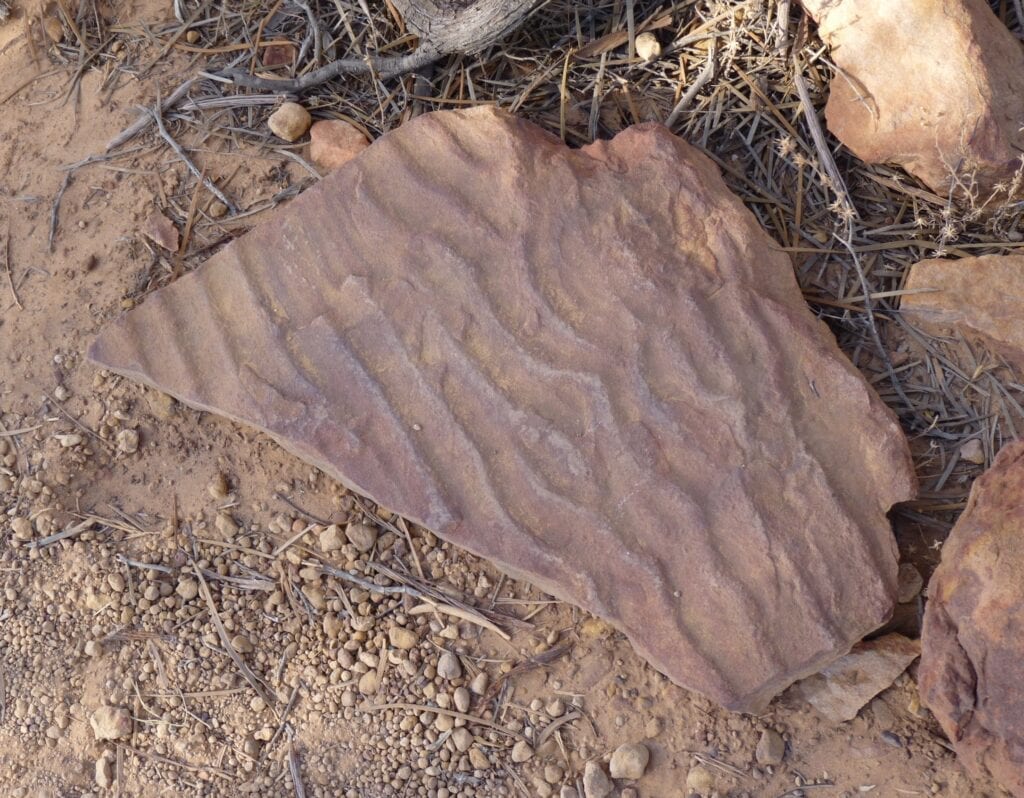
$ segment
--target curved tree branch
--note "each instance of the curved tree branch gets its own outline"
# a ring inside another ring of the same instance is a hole
[[[256,77],[241,70],[228,70],[220,74],[239,86],[261,90],[300,93],[343,74],[376,74],[383,78],[390,78],[416,70],[446,55],[478,52],[516,28],[527,15],[537,0],[393,0],[408,29],[419,36],[421,44],[417,50],[404,56],[368,56],[364,59],[340,59],[295,79],[277,79]]]
[[[300,93],[343,74],[365,75],[376,74],[383,78],[389,78],[421,68],[441,57],[440,53],[432,52],[422,46],[409,55],[390,57],[368,56],[364,59],[339,59],[300,77],[291,79],[260,78],[240,69],[228,70],[218,75],[230,79],[234,84],[242,87],[274,92]]]

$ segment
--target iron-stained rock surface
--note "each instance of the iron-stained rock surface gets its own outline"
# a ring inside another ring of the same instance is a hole
[[[971,337],[979,338],[1008,358],[1024,366],[1024,255],[987,255],[952,260],[938,259],[924,260],[912,265],[905,287],[910,292],[901,298],[901,311],[908,320],[931,331],[941,333],[957,330]]]
[[[993,777],[1016,796],[1024,796],[1024,635],[1024,440],[1004,446],[990,469],[975,481],[967,506],[942,548],[942,561],[931,578],[924,622],[919,680],[922,700],[935,714],[964,764],[973,774]]]
[[[855,155],[868,162],[898,164],[943,196],[949,191],[954,170],[968,183],[977,178],[984,200],[997,184],[1010,180],[1020,166],[1024,143],[1024,48],[983,0],[800,0],[816,22],[840,72],[832,79],[826,113],[829,128]]]
[[[113,324],[91,349],[94,360],[183,400],[266,430],[286,447],[349,486],[502,567],[617,624],[655,668],[733,709],[756,710],[787,685],[831,662],[890,615],[896,590],[896,554],[886,510],[915,492],[907,445],[893,417],[804,305],[789,262],[725,186],[713,163],[659,125],[641,126],[574,152],[537,127],[490,108],[425,115],[390,133],[265,223]]]

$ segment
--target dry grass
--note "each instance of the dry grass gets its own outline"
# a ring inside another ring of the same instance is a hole
[[[426,111],[494,103],[530,119],[575,146],[611,136],[635,122],[661,121],[716,160],[730,184],[792,260],[807,300],[835,332],[842,347],[898,415],[911,438],[922,486],[921,499],[898,512],[914,531],[910,551],[943,535],[980,467],[959,460],[959,448],[968,438],[981,438],[987,457],[1024,428],[1024,390],[1015,375],[995,356],[961,340],[937,339],[912,328],[898,315],[899,298],[909,264],[924,257],[1004,253],[1020,245],[1017,207],[998,207],[999,198],[978,198],[962,207],[921,187],[898,170],[864,165],[808,123],[823,107],[832,70],[825,50],[795,3],[775,0],[684,0],[671,4],[632,0],[550,1],[537,6],[519,30],[481,53],[447,58],[418,73],[386,81],[365,77],[340,78],[309,91],[302,100],[318,116],[348,119],[375,137]],[[262,123],[279,97],[248,92],[208,76],[230,66],[270,75],[260,60],[270,45],[291,45],[295,59],[272,73],[294,78],[337,58],[406,54],[416,48],[390,4],[363,0],[250,0],[240,3],[176,0],[177,22],[141,28],[105,26],[90,0],[64,22],[71,34],[57,51],[71,75],[70,97],[84,68],[97,65],[106,71],[105,87],[145,75],[173,54],[188,61],[174,73],[199,79],[164,104],[165,139],[183,142],[191,151],[255,144],[294,160],[299,153],[273,142]],[[193,236],[178,265],[154,264],[138,290],[148,291],[198,263],[226,238],[202,234],[213,222],[192,197],[177,209]],[[661,57],[647,64],[630,55],[636,34],[655,31],[663,47]],[[1020,4],[997,0],[992,5],[1012,29],[1021,29]],[[241,219],[302,189],[299,185],[239,214]]]

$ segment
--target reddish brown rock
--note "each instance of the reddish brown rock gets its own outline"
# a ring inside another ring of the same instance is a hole
[[[341,120],[321,120],[314,123],[310,130],[311,149],[310,156],[315,163],[326,171],[333,171],[348,162],[369,146],[369,142],[364,134],[353,125]]]
[[[286,66],[290,65],[294,62],[296,55],[296,48],[291,43],[284,43],[269,45],[262,50],[262,62],[264,67],[271,68],[278,66]]]
[[[180,242],[179,233],[172,220],[159,211],[155,209],[148,218],[144,230],[145,235],[152,241],[168,252],[177,252]]]
[[[943,546],[941,562],[929,584],[922,640],[923,647],[919,674],[921,698],[936,716],[967,769],[975,775],[994,778],[1016,796],[1024,796],[1024,572],[1024,440],[1005,445],[990,468],[973,485],[968,504]]]
[[[970,337],[979,338],[995,350],[1024,367],[1024,255],[990,255],[952,260],[930,259],[912,265],[905,287],[910,292],[901,298],[901,310],[905,318],[929,331],[941,334],[957,330]]]
[[[658,670],[734,709],[755,710],[795,679],[816,672],[889,617],[896,592],[897,562],[886,510],[915,492],[907,445],[893,417],[805,306],[787,259],[725,185],[712,162],[659,125],[641,126],[574,152],[540,129],[492,108],[420,116],[386,136],[257,228],[111,326],[91,349],[95,361],[201,407],[266,430],[290,450],[358,491],[550,592],[614,622]]]
[[[977,176],[984,200],[996,184],[1010,180],[1020,165],[1024,143],[1024,49],[983,0],[802,0],[802,4],[814,18],[840,72],[832,79],[826,113],[829,128],[855,155],[870,163],[895,163],[944,196],[949,191],[952,173]]]

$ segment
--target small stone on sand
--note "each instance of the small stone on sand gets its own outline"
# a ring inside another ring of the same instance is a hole
[[[308,111],[299,104],[292,102],[285,102],[268,118],[268,125],[273,133],[280,138],[290,142],[294,142],[305,134],[309,129],[312,123],[312,119]]]
[[[126,707],[103,706],[95,711],[90,718],[90,723],[96,740],[113,740],[122,738],[132,734],[132,719],[129,711]]]
[[[785,742],[780,734],[772,729],[765,729],[762,733],[756,748],[755,757],[758,763],[764,765],[777,765],[782,762],[785,754]]]
[[[612,754],[609,765],[609,771],[612,779],[620,779],[637,780],[643,776],[648,764],[650,755],[649,749],[641,743],[626,743],[618,747]]]

